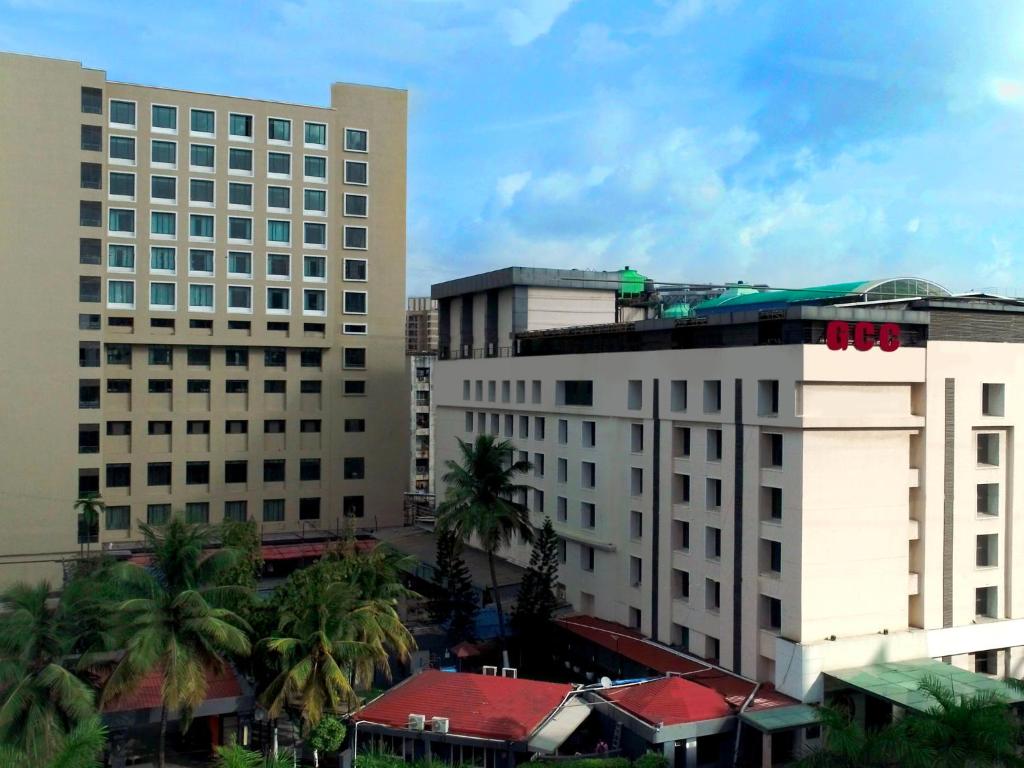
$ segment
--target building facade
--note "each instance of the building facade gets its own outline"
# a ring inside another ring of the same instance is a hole
[[[6,331],[0,344],[6,369],[0,388],[8,404],[0,420],[6,433],[20,438],[6,450],[0,488],[7,533],[0,542],[0,579],[26,576],[19,564],[52,575],[56,561],[80,548],[72,502],[82,494],[99,494],[108,506],[103,520],[83,536],[102,545],[138,539],[140,523],[158,523],[180,509],[192,520],[254,519],[264,533],[337,528],[345,517],[365,526],[401,521],[407,416],[392,405],[405,399],[404,318],[406,158],[406,92],[334,83],[327,108],[109,82],[104,72],[71,62],[2,53],[0,58],[0,149],[4,277],[0,284]]]
[[[407,342],[406,351],[408,355],[423,355],[436,354],[438,346],[438,325],[437,302],[429,297],[411,297],[407,300],[406,315],[406,338]]]
[[[1015,502],[1017,427],[1024,419],[1013,394],[1024,387],[1024,305],[988,297],[955,297],[921,280],[906,300],[887,299],[884,281],[826,298],[767,295],[730,305],[712,301],[692,317],[515,334],[512,356],[440,360],[435,375],[437,464],[455,455],[455,439],[486,432],[513,441],[520,457],[532,461],[525,501],[537,525],[550,516],[562,540],[561,582],[567,599],[581,612],[621,623],[804,700],[821,700],[823,672],[887,660],[938,658],[989,674],[1024,675],[1024,567],[1015,561],[1024,541],[1024,513]],[[525,563],[529,549],[515,545],[506,556]]]
[[[432,396],[432,384],[433,368],[438,350],[438,321],[437,302],[429,297],[411,297],[407,300],[406,313],[406,351],[409,358],[410,394],[410,454],[408,490],[412,495],[407,501],[415,507],[432,506],[433,480],[433,457],[432,453],[434,410]]]

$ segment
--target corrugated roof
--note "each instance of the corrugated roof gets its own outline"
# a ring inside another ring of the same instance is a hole
[[[162,668],[157,668],[145,675],[131,692],[112,699],[101,710],[106,714],[158,708],[162,706],[162,689],[164,677]],[[235,672],[227,665],[219,672],[212,670],[207,670],[207,693],[204,701],[229,698],[237,698],[243,696],[243,691]]]
[[[732,709],[719,692],[679,677],[667,677],[639,684],[599,691],[600,695],[629,712],[655,726],[684,724],[725,717],[732,714]]]
[[[426,718],[445,717],[449,719],[450,734],[500,740],[525,741],[573,689],[572,685],[484,675],[425,670],[386,692],[358,712],[359,720],[401,729],[407,728],[409,714],[423,714]]]
[[[698,304],[694,311],[755,305],[779,306],[797,302],[841,297],[858,294],[875,281],[855,281],[791,290],[781,290],[736,294],[726,293]]]

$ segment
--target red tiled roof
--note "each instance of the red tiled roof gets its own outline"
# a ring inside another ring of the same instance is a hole
[[[616,623],[585,615],[576,615],[555,620],[569,631],[662,674],[673,673],[685,675],[687,680],[699,683],[716,691],[724,697],[728,703],[738,710],[754,690],[756,685],[753,681],[681,654],[646,638],[638,631]],[[776,691],[771,684],[762,684],[757,690],[757,694],[748,706],[746,711],[754,711],[800,703],[795,700]]]
[[[654,725],[673,725],[720,718],[732,715],[732,710],[721,694],[711,689],[680,677],[668,677],[643,683],[600,691],[601,695],[636,716]]]
[[[483,675],[425,670],[388,691],[362,709],[357,716],[359,720],[402,729],[407,728],[409,714],[424,714],[428,720],[433,717],[448,717],[449,731],[453,734],[501,740],[521,741],[526,739],[561,702],[572,689],[572,685]]]
[[[159,708],[162,704],[163,669],[155,669],[142,678],[138,685],[130,692],[109,701],[102,709],[103,713],[123,712]],[[207,670],[207,693],[204,701],[240,697],[243,693],[240,683],[232,669],[228,665],[220,672]]]

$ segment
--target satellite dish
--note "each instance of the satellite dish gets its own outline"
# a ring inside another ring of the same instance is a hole
[[[602,688],[609,688],[612,684],[612,680],[606,676],[602,676],[599,681]]]

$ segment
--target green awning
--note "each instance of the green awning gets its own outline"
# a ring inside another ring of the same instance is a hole
[[[772,707],[767,709],[743,712],[740,717],[742,722],[764,733],[770,733],[814,725],[819,721],[818,708],[804,703],[796,705]]]
[[[994,692],[1010,705],[1024,701],[1024,695],[1013,690],[1004,681],[966,670],[931,659],[886,663],[826,672],[826,676],[852,687],[903,707],[920,711],[928,711],[935,703],[933,699],[918,688],[925,679],[932,678],[951,686],[956,694],[971,695],[984,692]]]

